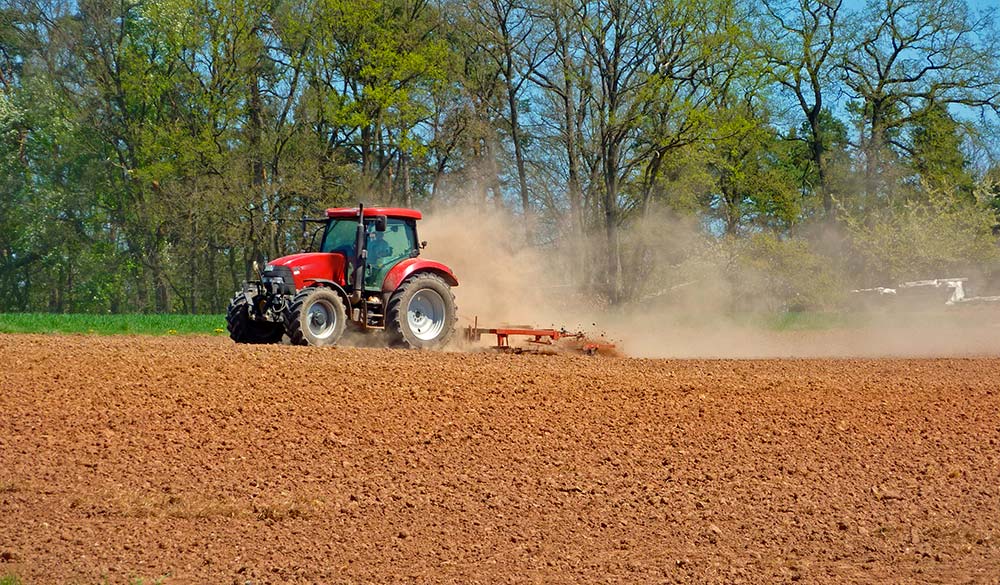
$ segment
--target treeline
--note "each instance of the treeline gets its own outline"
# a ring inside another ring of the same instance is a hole
[[[994,12],[972,10],[963,0],[874,0],[854,11],[838,0],[438,0],[5,0],[0,17],[0,311],[220,312],[252,261],[298,250],[302,236],[297,219],[333,205],[364,202],[421,207],[469,201],[520,215],[528,245],[579,248],[579,284],[607,303],[622,304],[672,285],[664,266],[681,266],[689,252],[648,229],[653,217],[694,226],[736,266],[756,266],[783,302],[807,306],[825,303],[815,283],[856,284],[974,267],[988,275],[996,269],[1000,171],[991,149],[1000,102],[1000,37]]]

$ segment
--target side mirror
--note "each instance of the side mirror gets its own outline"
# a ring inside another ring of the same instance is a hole
[[[427,247],[428,243],[427,241],[421,241],[420,243],[420,247],[421,249],[425,249]]]
[[[375,230],[378,232],[385,232],[387,228],[387,217],[383,215],[384,216],[375,216]]]

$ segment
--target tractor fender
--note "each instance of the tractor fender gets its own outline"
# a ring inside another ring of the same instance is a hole
[[[417,273],[429,272],[440,277],[451,286],[458,286],[458,281],[449,267],[438,262],[416,258],[411,258],[398,263],[387,274],[382,286],[382,291],[388,293],[396,290],[401,283],[409,277]]]
[[[348,293],[340,285],[333,281],[326,279],[310,278],[305,281],[309,283],[298,292],[300,292],[306,288],[315,287],[325,287],[330,288],[337,292],[344,300],[348,307],[350,306]]]

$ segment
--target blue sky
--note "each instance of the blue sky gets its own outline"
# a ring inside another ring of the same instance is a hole
[[[989,8],[1000,9],[1000,0],[967,0],[968,5],[972,8],[976,9]],[[860,8],[865,5],[865,0],[844,0],[844,6],[850,9]]]

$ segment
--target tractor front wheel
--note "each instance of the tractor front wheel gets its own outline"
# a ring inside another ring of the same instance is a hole
[[[255,344],[272,344],[280,342],[284,331],[282,324],[252,319],[250,314],[251,308],[243,292],[238,292],[231,300],[227,311],[226,322],[230,336],[236,343]]]
[[[341,297],[333,290],[321,287],[312,287],[300,291],[293,299],[284,313],[285,331],[293,345],[330,346],[335,345],[344,333],[347,317],[345,306]]]
[[[427,273],[422,273],[408,279],[395,291],[388,302],[387,325],[389,334],[396,343],[416,349],[439,349],[447,343],[454,331],[457,310],[451,289],[447,283],[438,276]]]

